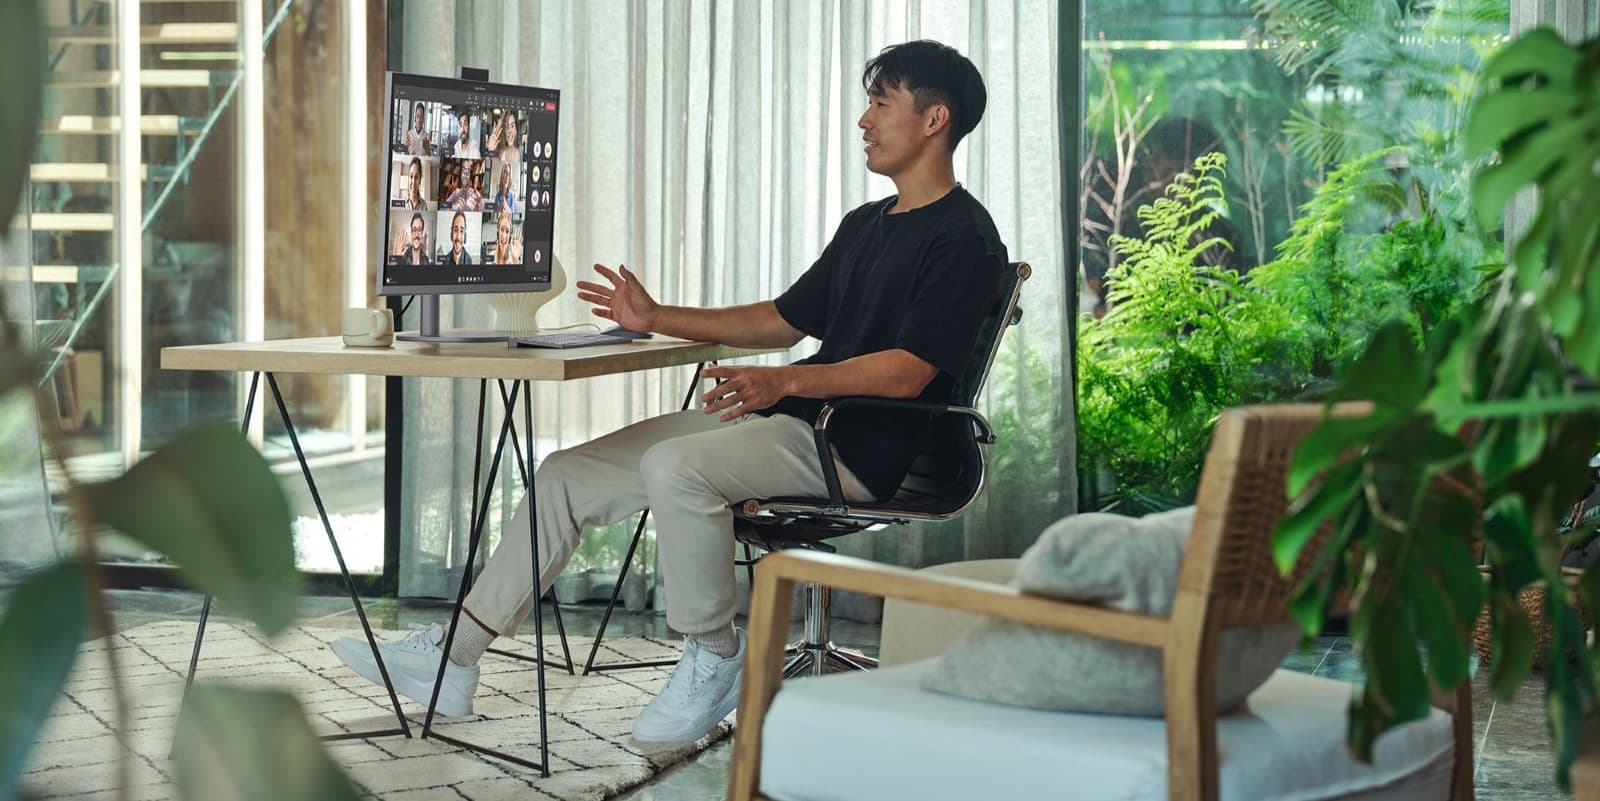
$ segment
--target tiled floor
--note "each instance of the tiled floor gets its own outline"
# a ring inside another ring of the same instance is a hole
[[[1545,726],[1542,677],[1535,675],[1511,703],[1496,703],[1488,692],[1485,673],[1474,676],[1474,718],[1477,797],[1486,801],[1527,801],[1564,798],[1554,787],[1549,736]],[[622,798],[634,801],[705,801],[724,798],[731,745],[725,742]],[[116,627],[123,629],[155,621],[198,619],[200,597],[184,592],[114,591]],[[1359,663],[1347,637],[1323,637],[1311,651],[1292,653],[1284,667],[1323,676],[1351,680],[1360,677]],[[406,624],[448,619],[446,606],[376,599],[367,603],[368,614],[377,628],[404,629]],[[359,628],[359,622],[347,598],[317,597],[305,599],[301,620],[318,626]],[[661,617],[651,614],[618,613],[612,620],[607,634],[669,636]],[[835,641],[874,654],[878,635],[877,626],[841,623],[835,625]],[[585,641],[598,627],[601,610],[585,607],[562,609],[568,634]],[[581,662],[584,654],[573,654]]]

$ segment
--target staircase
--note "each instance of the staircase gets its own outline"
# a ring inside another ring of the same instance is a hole
[[[228,338],[234,327],[235,266],[231,257],[238,175],[230,112],[241,78],[240,3],[262,0],[45,0],[47,67],[44,119],[31,172],[32,266],[0,265],[10,279],[18,269],[28,270],[34,289],[38,350],[48,358],[42,385],[48,389],[75,454],[90,460],[103,456],[105,473],[118,473],[146,439],[159,439],[174,411],[145,401],[164,395],[156,362],[161,346]],[[138,259],[119,259],[118,194],[123,176],[139,182],[138,234]],[[137,94],[124,93],[117,50],[125,7],[138,10]],[[121,170],[117,155],[128,120],[137,120],[140,162],[135,169]],[[272,0],[264,38],[268,42],[293,0]],[[118,108],[122,97],[137,97],[138,109]],[[134,265],[126,275],[119,260]]]

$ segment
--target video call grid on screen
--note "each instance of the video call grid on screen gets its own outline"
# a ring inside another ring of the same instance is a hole
[[[379,294],[401,294],[424,287],[436,292],[472,292],[485,285],[506,284],[535,289],[549,286],[554,217],[559,91],[464,80],[390,73],[386,206]]]

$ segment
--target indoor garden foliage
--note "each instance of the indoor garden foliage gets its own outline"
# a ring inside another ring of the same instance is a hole
[[[1496,257],[1498,226],[1479,224],[1468,205],[1472,167],[1461,134],[1483,58],[1502,42],[1508,25],[1506,4],[1471,0],[1412,3],[1323,0],[1257,0],[1259,50],[1224,54],[1093,52],[1086,59],[1084,288],[1099,305],[1080,319],[1077,341],[1080,509],[1140,513],[1192,502],[1215,414],[1233,404],[1321,398],[1387,320],[1398,320],[1417,342],[1475,297],[1477,266]],[[1215,76],[1183,84],[1154,79],[1160,60],[1183,60],[1185,73]]]

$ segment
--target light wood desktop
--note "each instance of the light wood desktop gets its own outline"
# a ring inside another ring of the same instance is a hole
[[[511,348],[502,343],[428,343],[396,341],[392,348],[346,347],[339,336],[169,347],[161,349],[161,369],[177,370],[428,377],[546,381],[562,381],[758,355],[777,350],[745,349],[659,337],[621,344],[569,349]]]

